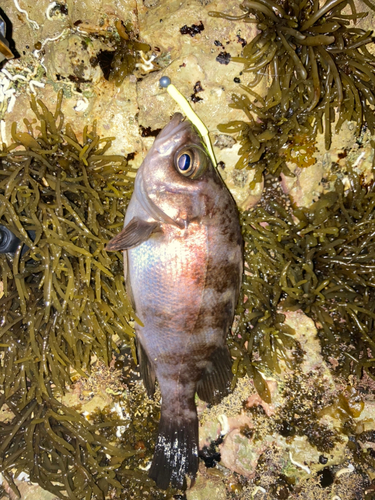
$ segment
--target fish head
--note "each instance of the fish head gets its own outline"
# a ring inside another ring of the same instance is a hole
[[[135,184],[135,194],[137,199],[149,216],[157,221],[176,225],[182,228],[194,220],[196,221],[208,216],[212,210],[217,195],[215,187],[223,185],[221,179],[213,165],[203,140],[199,133],[189,120],[185,120],[180,113],[176,113],[169,122],[159,134],[138,171]]]

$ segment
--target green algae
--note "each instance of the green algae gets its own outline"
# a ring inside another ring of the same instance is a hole
[[[300,137],[300,142],[312,142],[318,132],[324,133],[326,150],[330,148],[333,122],[337,133],[345,121],[354,121],[356,125],[355,134],[359,135],[365,124],[373,134],[375,130],[375,121],[372,107],[375,103],[375,58],[366,47],[373,42],[372,32],[355,27],[356,20],[366,17],[367,13],[357,13],[353,2],[345,0],[329,1],[321,6],[319,0],[291,2],[287,0],[277,3],[270,1],[245,0],[240,6],[245,13],[237,18],[240,22],[255,22],[259,31],[258,35],[244,47],[241,57],[232,57],[231,61],[243,63],[243,72],[252,72],[256,75],[254,81],[246,86],[240,85],[245,94],[233,94],[230,107],[242,110],[249,121],[240,120],[219,125],[219,131],[226,133],[237,133],[241,147],[236,168],[250,168],[256,171],[251,187],[262,180],[263,171],[277,177],[282,173],[292,175],[287,165],[291,149],[295,149],[296,137]],[[269,78],[269,88],[264,98],[252,90],[265,76]],[[224,13],[210,12],[211,16],[236,19]],[[305,156],[295,161],[301,168],[311,164],[303,160]],[[352,14],[345,14],[341,11],[348,5]],[[375,6],[370,2],[366,3],[371,10],[375,10]]]

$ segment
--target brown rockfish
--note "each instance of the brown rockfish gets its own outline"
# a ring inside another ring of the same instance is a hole
[[[200,398],[210,403],[216,403],[228,392],[231,380],[231,359],[225,340],[232,322],[239,293],[242,271],[242,239],[237,210],[233,198],[213,166],[201,137],[189,120],[184,121],[181,113],[177,113],[159,134],[137,173],[134,191],[126,215],[123,231],[108,243],[107,250],[124,250],[126,285],[137,315],[145,326],[136,325],[137,349],[141,374],[148,394],[153,394],[157,378],[162,396],[161,415],[158,438],[149,476],[155,480],[158,487],[165,489],[170,485],[179,488],[186,487],[186,475],[194,480],[198,469],[198,421],[194,399],[196,391]]]

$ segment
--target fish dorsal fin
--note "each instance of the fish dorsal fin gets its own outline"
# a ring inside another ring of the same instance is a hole
[[[153,232],[160,228],[160,224],[157,222],[151,222],[142,220],[135,216],[123,229],[119,234],[109,241],[105,249],[108,251],[126,250],[139,245],[144,242],[147,241]]]

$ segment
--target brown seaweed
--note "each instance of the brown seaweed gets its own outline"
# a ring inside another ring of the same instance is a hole
[[[349,171],[350,189],[346,191],[340,179],[336,181],[335,191],[326,193],[309,208],[296,208],[289,211],[274,200],[242,214],[243,236],[245,242],[245,267],[242,295],[238,308],[239,319],[233,330],[234,335],[229,341],[231,353],[235,359],[233,369],[237,378],[247,373],[254,378],[255,386],[265,401],[269,396],[259,374],[279,369],[280,359],[289,367],[296,362],[291,353],[298,354],[298,345],[294,342],[292,329],[285,324],[283,311],[300,309],[315,321],[325,357],[338,360],[336,372],[346,377],[354,373],[359,379],[365,371],[375,381],[375,264],[375,179],[365,186],[355,172]]]
[[[126,76],[133,74],[135,70],[137,61],[139,60],[138,52],[141,51],[147,52],[151,49],[149,45],[138,41],[130,22],[126,23],[125,25],[118,20],[115,25],[119,35],[119,39],[114,53],[109,74],[109,81],[114,82],[116,86],[120,86],[123,82]]]
[[[219,130],[226,133],[238,133],[238,138],[242,146],[236,168],[251,168],[255,170],[255,177],[252,186],[261,180],[264,171],[278,177],[281,172],[292,176],[287,166],[287,151],[294,148],[294,136],[299,135],[314,140],[317,132],[324,132],[326,149],[330,147],[332,135],[332,125],[336,119],[335,132],[339,131],[344,121],[354,121],[356,125],[355,134],[359,135],[364,125],[375,133],[375,121],[371,107],[375,102],[375,58],[366,47],[374,41],[372,32],[354,27],[357,18],[364,18],[368,13],[357,13],[353,3],[346,0],[329,0],[321,7],[319,0],[291,2],[284,0],[279,4],[271,1],[245,0],[240,6],[245,13],[237,19],[244,21],[255,21],[260,32],[253,40],[244,47],[241,57],[232,57],[232,61],[243,63],[243,71],[256,73],[256,79],[247,87],[241,86],[248,94],[233,94],[230,107],[243,110],[249,121],[230,122],[219,126]],[[266,98],[262,100],[254,95],[253,89],[265,76],[269,77],[270,83]],[[224,13],[210,12],[210,15],[233,19]],[[352,14],[343,14],[343,10],[348,4]],[[373,4],[367,4],[374,11]],[[299,166],[307,166],[303,161]],[[248,96],[256,99],[251,101]]]
[[[63,121],[60,109],[61,98],[53,116],[40,101],[31,103],[41,123],[41,132],[36,139],[27,133],[20,133],[14,124],[12,131],[14,143],[1,151],[0,210],[0,222],[12,231],[30,250],[21,257],[21,246],[14,256],[1,254],[1,278],[5,291],[0,303],[4,320],[0,333],[1,338],[4,364],[13,374],[12,384],[4,390],[7,397],[25,384],[25,379],[30,381],[30,387],[22,393],[25,403],[46,393],[45,387],[52,383],[62,391],[73,370],[83,375],[89,371],[90,359],[93,353],[108,362],[114,345],[111,337],[116,333],[127,343],[134,335],[128,320],[132,317],[131,305],[125,299],[124,285],[119,278],[121,271],[118,259],[104,250],[105,244],[122,224],[123,213],[128,202],[133,183],[124,157],[102,154],[110,147],[111,139],[100,139],[95,130],[84,130],[83,145],[79,143],[69,123],[62,131]],[[29,237],[30,231],[36,232],[34,242]],[[26,359],[23,363],[14,364],[13,360]]]
[[[43,396],[43,403],[39,405],[35,399],[22,408],[13,399],[8,399],[7,404],[16,416],[8,423],[0,423],[0,436],[1,442],[0,453],[2,458],[1,471],[12,489],[19,498],[20,494],[10,471],[15,468],[19,471],[27,471],[32,481],[37,483],[61,499],[84,498],[93,498],[103,499],[110,486],[121,490],[121,485],[116,477],[115,470],[119,468],[125,459],[137,453],[132,446],[117,448],[107,439],[91,428],[86,419],[73,409],[67,407],[52,397]]]
[[[11,421],[0,423],[0,471],[15,494],[20,496],[13,479],[21,471],[27,472],[32,479],[61,499],[103,498],[108,489],[122,490],[122,478],[144,484],[148,481],[144,474],[130,467],[128,460],[137,453],[135,443],[126,435],[120,446],[115,446],[112,439],[107,439],[76,411],[57,401],[78,374],[85,379],[89,376],[93,357],[108,365],[119,342],[134,351],[134,334],[131,324],[134,314],[125,292],[121,258],[104,250],[106,244],[122,226],[125,212],[133,188],[134,174],[123,156],[106,154],[113,139],[99,137],[94,123],[92,129],[84,127],[82,141],[78,140],[70,123],[65,126],[61,108],[62,92],[57,95],[56,111],[52,114],[43,103],[32,98],[31,106],[38,120],[35,125],[25,120],[27,132],[20,132],[16,124],[12,126],[13,143],[0,151],[0,223],[11,231],[21,242],[15,252],[0,255],[0,278],[3,289],[0,299],[1,318],[0,333],[0,408],[7,408],[15,416]]]

